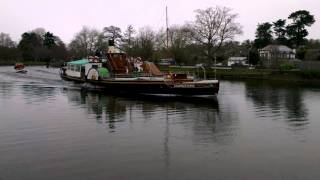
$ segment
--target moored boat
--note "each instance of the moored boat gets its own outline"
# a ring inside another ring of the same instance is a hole
[[[25,65],[22,63],[15,63],[14,68],[15,69],[17,73],[27,73],[27,70],[23,69],[25,68]]]
[[[61,69],[61,75],[62,79],[89,84],[102,90],[107,93],[120,93],[143,94],[162,94],[185,95],[189,96],[198,95],[216,95],[219,90],[219,80],[198,80],[186,74],[168,73],[162,73],[154,63],[146,61],[143,61],[139,58],[127,58],[125,53],[117,51],[111,46],[107,52],[105,57],[101,58],[97,57],[89,57],[84,59],[68,62],[66,66]]]

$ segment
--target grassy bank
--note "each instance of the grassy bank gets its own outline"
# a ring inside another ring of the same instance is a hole
[[[320,84],[320,71],[302,71],[298,70],[288,71],[284,71],[265,69],[216,69],[216,77],[219,79],[250,79],[280,81],[301,82],[305,83]],[[176,67],[161,68],[162,70],[167,72],[182,73],[186,73],[195,75],[199,77],[203,77],[203,71],[197,68],[191,67],[180,67],[174,66]],[[206,68],[206,74],[207,78],[215,78],[215,70],[212,68]]]
[[[39,66],[46,65],[46,62],[32,61],[17,61],[17,62],[21,62],[27,66]],[[0,66],[14,66],[14,65],[16,62],[0,62]]]

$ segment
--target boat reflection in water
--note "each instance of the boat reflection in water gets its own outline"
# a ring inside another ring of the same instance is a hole
[[[219,141],[215,134],[222,134],[227,133],[226,137],[233,137],[233,124],[237,118],[233,113],[227,112],[229,107],[224,107],[225,112],[220,112],[218,99],[196,98],[188,98],[176,96],[166,96],[162,97],[145,95],[138,95],[133,97],[125,96],[111,96],[98,93],[79,91],[68,90],[66,91],[69,101],[85,109],[98,124],[107,124],[109,129],[114,132],[118,127],[124,126],[128,126],[141,123],[154,123],[166,126],[173,123],[175,127],[179,124],[194,130],[194,133],[200,135],[197,140],[215,140]],[[153,126],[148,126],[151,130],[159,127]],[[223,142],[227,142],[225,138],[222,138]]]
[[[79,105],[86,105],[89,114],[95,114],[97,120],[101,121],[103,117],[107,119],[112,119],[121,117],[127,113],[133,106],[135,110],[140,109],[143,114],[147,116],[148,112],[155,112],[159,109],[169,109],[179,111],[185,111],[190,108],[200,109],[204,107],[212,109],[218,113],[219,111],[219,107],[218,100],[212,96],[212,98],[175,96],[165,96],[143,95],[138,95],[132,96],[128,95],[124,95],[118,96],[101,94],[101,93],[83,91],[73,90],[67,90],[67,96],[70,101]]]

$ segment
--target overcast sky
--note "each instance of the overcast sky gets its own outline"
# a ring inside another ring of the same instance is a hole
[[[38,27],[42,27],[60,37],[64,42],[69,43],[73,37],[84,25],[102,30],[103,27],[114,25],[124,29],[127,25],[132,24],[136,30],[147,25],[155,30],[165,26],[165,6],[168,5],[169,17],[169,24],[183,24],[187,21],[193,21],[195,16],[194,10],[201,9],[218,5],[228,7],[232,9],[232,13],[236,13],[239,15],[236,21],[240,23],[243,27],[243,35],[236,37],[236,40],[242,41],[246,39],[254,39],[254,34],[258,23],[268,22],[272,22],[279,19],[286,19],[290,13],[299,10],[308,10],[311,14],[315,16],[316,22],[309,30],[309,34],[308,38],[320,39],[320,0],[221,0],[111,0],[13,0],[0,0],[0,32],[8,33],[14,41],[19,41],[22,33],[28,31],[32,30]]]

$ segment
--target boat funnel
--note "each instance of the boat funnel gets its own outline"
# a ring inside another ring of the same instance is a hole
[[[114,44],[114,40],[112,39],[110,40],[108,40],[108,51],[106,52],[111,53],[116,53],[116,50]]]

